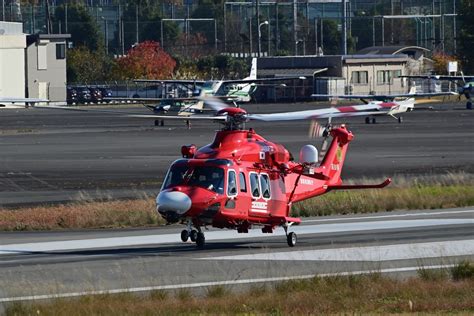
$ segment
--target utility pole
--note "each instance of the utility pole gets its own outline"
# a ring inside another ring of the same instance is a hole
[[[297,25],[297,0],[293,0],[292,10],[293,16],[293,35],[294,51],[294,55],[296,56],[298,55],[297,44],[298,46]]]
[[[260,31],[260,14],[259,7],[260,5],[259,0],[256,0],[256,23],[258,30],[258,36],[261,36]],[[260,57],[261,51],[260,37],[258,40],[258,57]]]
[[[139,36],[138,21],[138,4],[136,4],[136,13],[135,11],[136,15],[135,13],[136,17],[136,42],[138,45],[139,41]]]
[[[346,10],[347,4],[347,0],[343,0],[341,1],[342,7],[342,33],[341,44],[342,48],[341,53],[343,55],[347,55],[347,8]]]

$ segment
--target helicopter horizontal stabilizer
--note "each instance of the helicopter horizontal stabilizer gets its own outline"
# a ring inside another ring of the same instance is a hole
[[[341,190],[360,189],[378,189],[383,188],[390,184],[392,182],[391,178],[387,178],[385,181],[379,184],[363,185],[332,185],[327,187],[327,191],[334,190]]]

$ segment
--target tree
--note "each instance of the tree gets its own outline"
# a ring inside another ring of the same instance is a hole
[[[180,32],[179,26],[177,24],[170,21],[163,23],[163,32],[161,31],[162,12],[161,2],[155,1],[137,1],[133,2],[131,1],[126,3],[123,9],[123,14],[125,45],[126,48],[132,47],[137,41],[137,34],[139,42],[148,41],[159,41],[164,49],[168,50],[168,47],[172,46],[176,40]],[[163,38],[164,46],[161,42],[161,35],[163,33]]]
[[[67,74],[68,82],[82,83],[86,84],[104,80],[108,75],[106,70],[110,67],[105,67],[106,63],[106,57],[103,53],[103,51],[90,51],[86,46],[81,46],[68,50],[67,65]]]
[[[448,54],[441,52],[434,52],[432,58],[433,62],[434,62],[433,66],[433,70],[435,74],[439,74],[441,75],[448,74],[448,63],[451,61],[458,61],[456,57],[448,55]]]
[[[87,47],[89,50],[94,51],[103,49],[103,38],[99,30],[98,25],[85,6],[81,4],[71,4],[67,6],[67,20],[68,22],[67,29],[71,36],[71,40],[76,47]],[[66,22],[65,13],[66,7],[63,4],[56,9],[54,17],[55,23],[53,24],[64,23]]]
[[[460,28],[460,49],[459,53],[462,59],[463,65],[465,66],[464,71],[467,72],[474,72],[474,3],[470,0],[461,0],[461,6],[458,12],[459,16]]]
[[[140,43],[128,51],[127,55],[118,59],[117,64],[118,67],[123,79],[164,79],[171,78],[175,67],[176,67],[176,61],[161,48],[158,42],[152,41],[147,41]]]

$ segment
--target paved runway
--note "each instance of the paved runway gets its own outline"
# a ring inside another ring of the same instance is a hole
[[[304,219],[304,224],[292,228],[299,236],[296,248],[288,248],[282,228],[274,234],[262,234],[257,228],[248,234],[212,229],[206,232],[206,248],[199,251],[192,242],[184,243],[179,241],[180,226],[172,226],[149,229],[61,232],[28,232],[0,233],[0,303],[9,301],[89,294],[104,291],[118,292],[163,289],[171,290],[186,287],[205,287],[215,285],[239,286],[295,278],[306,278],[316,275],[378,272],[415,274],[418,268],[451,266],[466,258],[474,259],[474,208],[393,213]]]
[[[99,113],[70,112],[57,110],[23,109],[19,110],[1,110],[0,115],[0,205],[7,206],[22,204],[65,201],[93,197],[133,197],[156,193],[169,164],[180,156],[180,145],[193,143],[200,146],[211,142],[218,125],[207,123],[194,123],[191,130],[186,129],[183,123],[171,122],[164,127],[154,127],[152,121]],[[464,104],[450,105],[434,104],[434,111],[424,109],[404,114],[404,123],[400,124],[391,117],[378,117],[378,124],[365,125],[363,117],[345,119],[355,136],[355,140],[351,143],[343,173],[344,179],[404,175],[435,175],[452,171],[464,171],[470,173],[474,172],[474,111],[463,110]],[[283,144],[297,157],[300,148],[307,143],[320,143],[306,138],[309,122],[257,123],[253,122],[248,124],[264,137]],[[314,108],[312,104],[251,104],[244,106],[253,113],[276,112]],[[147,109],[135,108],[119,110],[125,112],[148,113]]]

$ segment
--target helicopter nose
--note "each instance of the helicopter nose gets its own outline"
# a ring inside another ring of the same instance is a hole
[[[171,212],[181,215],[187,212],[191,208],[192,202],[189,196],[183,192],[175,191],[165,191],[159,193],[156,199],[157,207],[158,212],[162,213],[166,213]]]

